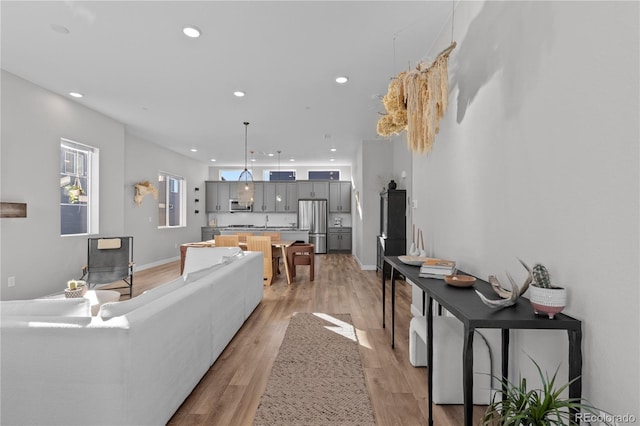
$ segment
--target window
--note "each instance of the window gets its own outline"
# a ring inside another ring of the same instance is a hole
[[[158,200],[159,198],[158,209],[159,216],[158,224],[158,228],[181,227],[186,226],[186,201],[185,197],[186,191],[186,182],[184,178],[161,172],[160,171],[158,179]]]
[[[65,139],[61,139],[60,148],[60,196],[61,236],[94,234],[98,233],[98,179],[99,149]]]
[[[296,171],[265,171],[264,175],[264,180],[273,181],[296,181]]]
[[[220,173],[220,180],[225,181],[235,181],[239,180],[239,178],[244,169],[238,169],[236,170],[221,170]]]
[[[308,179],[311,180],[340,180],[340,171],[309,171],[308,174]]]

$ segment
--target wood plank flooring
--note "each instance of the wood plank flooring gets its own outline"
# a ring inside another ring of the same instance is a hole
[[[387,329],[381,327],[381,300],[380,275],[373,271],[362,271],[351,254],[327,254],[316,256],[315,281],[309,281],[308,266],[300,267],[292,285],[287,285],[284,275],[279,275],[270,287],[265,287],[263,300],[201,381],[169,421],[169,425],[251,425],[292,312],[350,313],[358,335],[365,373],[377,425],[423,425],[427,423],[426,388],[426,368],[414,368],[408,361],[408,331],[410,318],[411,288],[401,280],[397,286],[396,313],[396,348],[390,348],[390,316],[387,317]],[[134,297],[142,292],[179,276],[179,261],[135,273],[134,279]],[[463,424],[462,405],[434,405],[434,425],[439,426],[458,426]],[[477,406],[474,410],[474,424],[478,424],[485,407]]]

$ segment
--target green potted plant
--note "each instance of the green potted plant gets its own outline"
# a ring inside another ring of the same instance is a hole
[[[528,389],[526,378],[520,378],[520,382],[516,384],[503,377],[499,379],[502,388],[496,392],[483,417],[481,424],[485,426],[561,426],[579,426],[579,420],[571,419],[571,411],[578,413],[595,415],[599,410],[576,398],[563,398],[562,394],[577,378],[561,386],[556,387],[557,368],[551,378],[543,374],[538,364],[531,358],[538,371],[543,387],[539,389]]]

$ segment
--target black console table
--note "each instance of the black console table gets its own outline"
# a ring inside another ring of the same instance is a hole
[[[512,329],[546,329],[567,330],[569,347],[569,381],[577,379],[569,385],[569,398],[581,398],[582,385],[580,377],[582,368],[581,333],[581,321],[563,314],[557,314],[554,319],[535,315],[528,300],[520,298],[515,305],[497,311],[485,306],[473,289],[449,286],[442,280],[419,277],[419,267],[404,264],[395,256],[385,256],[383,261],[391,266],[391,346],[394,347],[395,309],[395,280],[398,275],[404,276],[406,280],[418,286],[423,291],[423,306],[428,310],[425,314],[427,323],[428,403],[428,425],[433,425],[432,405],[433,363],[433,300],[464,323],[463,360],[463,382],[464,422],[465,426],[472,426],[473,394],[473,340],[475,329],[482,328],[501,329],[502,343],[502,378],[508,377],[509,332]],[[473,288],[492,298],[497,298],[489,283],[478,279]],[[382,274],[382,324],[385,328],[385,275]]]

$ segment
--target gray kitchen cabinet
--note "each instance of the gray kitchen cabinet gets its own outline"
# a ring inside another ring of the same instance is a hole
[[[214,227],[201,227],[201,239],[202,241],[206,241],[211,240],[215,238],[215,235],[220,235],[220,228]]]
[[[309,198],[314,199],[329,199],[329,182],[298,181],[297,185],[298,199],[305,199]]]
[[[347,181],[329,182],[329,211],[333,213],[350,213],[351,197],[351,183]]]
[[[282,201],[276,201],[276,212],[289,213],[293,213],[297,212],[298,199],[297,184],[294,182],[279,182],[275,184],[276,188],[276,196],[280,195]]]
[[[219,181],[205,181],[206,201],[206,211],[209,213],[216,213],[229,212],[230,186],[229,182]]]
[[[272,182],[255,182],[254,186],[255,188],[253,208],[253,212],[266,213],[276,211],[276,184]]]
[[[352,233],[351,228],[329,228],[328,233],[328,251],[351,251],[352,247]]]

